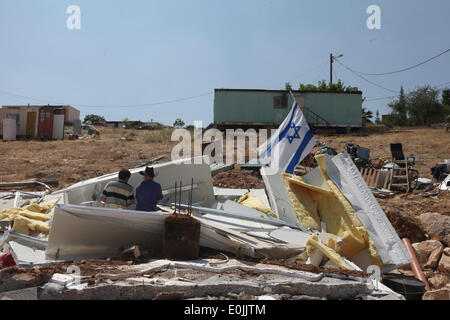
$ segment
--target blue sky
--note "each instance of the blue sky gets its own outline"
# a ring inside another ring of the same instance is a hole
[[[221,88],[283,89],[287,80],[297,89],[299,83],[316,83],[322,79],[329,80],[329,54],[345,54],[339,61],[355,70],[368,73],[388,72],[416,64],[450,48],[449,34],[450,28],[450,0],[398,0],[394,1],[328,0],[303,1],[299,0],[189,0],[130,1],[108,0],[1,0],[0,5],[0,104],[35,104],[58,103],[71,104],[80,109],[82,117],[90,113],[100,114],[111,120],[129,119],[147,121],[151,119],[171,125],[176,118],[182,118],[188,124],[201,119],[207,126],[213,119],[213,89]],[[422,85],[439,85],[450,81],[450,52],[424,65],[406,72],[385,76],[363,76],[369,80],[391,90],[398,91],[402,84],[407,91]],[[364,105],[374,112],[387,113],[389,99],[370,100],[396,94],[367,82],[335,63],[334,79],[341,79],[345,85],[357,86],[368,100]],[[381,10],[381,30],[369,30],[366,25],[368,5],[377,4]],[[70,15],[65,12],[69,5],[78,5],[81,10],[81,30],[69,30],[65,24]],[[195,96],[200,97],[171,103],[155,104]],[[150,105],[137,107],[123,106]]]

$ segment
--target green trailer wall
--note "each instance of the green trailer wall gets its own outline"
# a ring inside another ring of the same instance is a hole
[[[279,124],[283,121],[293,104],[293,98],[287,91],[279,90],[272,91],[266,90],[248,90],[216,89],[214,100],[214,122],[222,124],[251,124],[268,125]],[[340,93],[318,92],[307,92],[295,91],[294,94],[298,103],[303,108],[303,112],[311,126],[351,127],[362,127],[362,97],[361,93]],[[287,100],[287,108],[274,108],[274,97],[285,95]]]

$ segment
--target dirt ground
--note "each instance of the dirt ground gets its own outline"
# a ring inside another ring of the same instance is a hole
[[[158,163],[170,161],[172,148],[179,142],[171,142],[171,129],[149,131],[100,128],[100,136],[74,140],[52,141],[30,141],[0,142],[0,182],[10,182],[32,180],[59,179],[59,190],[77,182],[117,171],[123,168],[132,168],[137,164],[161,156],[165,156]],[[437,163],[450,158],[450,134],[441,128],[410,128],[401,130],[391,130],[390,132],[359,135],[316,135],[317,139],[326,143],[338,152],[345,151],[346,143],[350,141],[371,150],[371,159],[390,158],[389,143],[402,143],[405,155],[414,155],[424,161],[415,166],[421,177],[432,178],[430,169]],[[442,192],[436,196],[422,197],[423,191],[418,190],[408,194],[402,193],[396,194],[393,198],[377,199],[394,225],[408,224],[391,213],[398,210],[402,216],[413,218],[425,212],[434,212],[450,215],[450,192]],[[214,186],[225,188],[264,188],[264,184],[258,173],[250,170],[241,170],[236,165],[236,169],[220,173],[213,177]]]

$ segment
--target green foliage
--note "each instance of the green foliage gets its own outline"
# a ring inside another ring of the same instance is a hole
[[[290,82],[286,82],[285,85],[285,90],[290,91],[292,91],[293,90],[291,85]]]
[[[362,107],[362,115],[363,121],[366,125],[368,123],[372,123],[371,119],[373,118],[373,113],[372,111],[367,109],[364,107]]]
[[[444,104],[439,101],[439,90],[433,88],[429,86],[424,86],[416,89],[405,95],[403,89],[401,89],[399,98],[388,104],[388,107],[391,108],[390,121],[393,125],[404,126],[418,126],[420,125],[429,126],[433,123],[437,123],[445,121],[446,116],[450,113],[450,109]],[[442,99],[444,102],[444,93]]]
[[[381,124],[382,122],[380,116],[380,115],[378,108],[376,112],[376,116],[375,123],[377,124]]]
[[[444,104],[448,106],[450,106],[450,89],[444,89],[442,92],[442,104]]]
[[[173,126],[176,128],[181,128],[185,126],[185,122],[182,120],[183,119],[177,118],[174,123]]]
[[[300,91],[319,91],[340,92],[352,92],[359,91],[355,88],[349,86],[345,87],[343,81],[339,80],[335,83],[328,83],[324,80],[319,80],[317,86],[312,84],[306,84],[300,83],[299,88]]]
[[[127,127],[127,129],[132,127],[132,121],[129,121],[128,118],[124,118],[122,122],[125,127],[126,129]]]
[[[391,114],[392,116],[390,120],[393,125],[400,126],[404,126],[408,125],[407,109],[406,100],[406,99],[403,88],[402,86],[400,90],[400,95],[398,99],[393,101],[387,105],[392,110]]]
[[[429,86],[424,86],[426,87],[421,87],[411,92],[407,95],[406,104],[408,115],[409,115],[408,122],[411,125],[422,125],[429,126],[433,123],[442,122],[444,121],[444,110],[443,105],[439,102],[438,98],[439,94],[439,90],[434,89]]]
[[[85,124],[89,124],[100,123],[105,121],[105,118],[102,116],[93,114],[89,114],[85,116],[83,123]]]
[[[442,92],[442,98],[443,110],[445,122],[450,123],[450,89],[444,89]]]

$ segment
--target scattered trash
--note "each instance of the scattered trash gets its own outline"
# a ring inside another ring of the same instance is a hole
[[[9,253],[0,253],[0,269],[6,268],[9,267],[14,266],[16,265],[14,260],[11,254]]]
[[[139,247],[140,246],[135,245],[131,247],[122,251],[121,253],[122,257],[129,257],[131,256],[134,260],[138,259],[141,255],[141,253]]]

